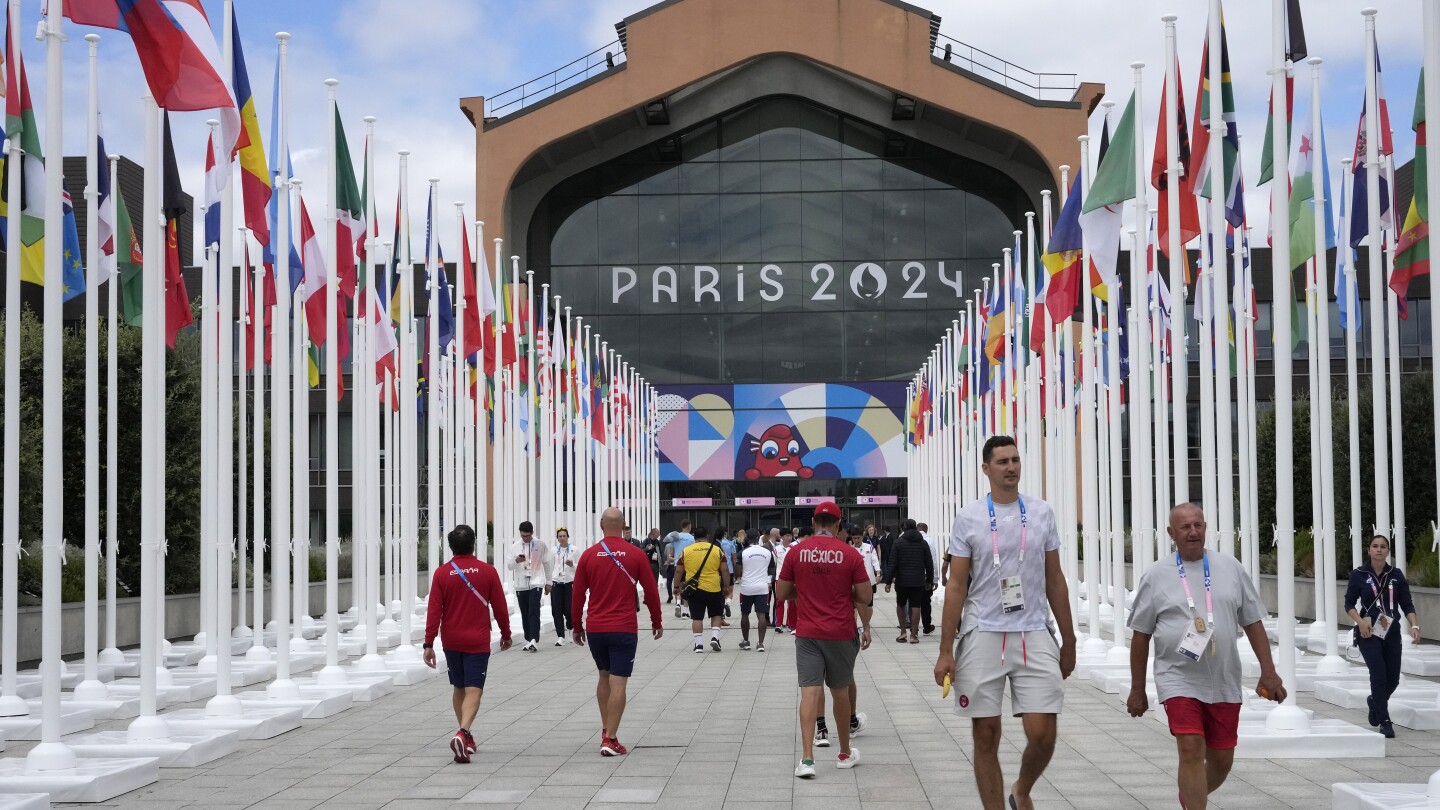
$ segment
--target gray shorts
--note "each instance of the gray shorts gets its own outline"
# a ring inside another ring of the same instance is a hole
[[[833,689],[847,687],[853,682],[854,663],[859,651],[859,639],[836,640],[795,637],[795,642],[797,673],[800,687],[828,686]]]
[[[1059,669],[1059,648],[1049,630],[1003,633],[972,629],[962,634],[957,642],[956,671],[953,687],[955,714],[965,717],[997,717],[1001,715],[1003,694],[1008,680],[1013,714],[1058,714],[1063,706],[1064,688]]]

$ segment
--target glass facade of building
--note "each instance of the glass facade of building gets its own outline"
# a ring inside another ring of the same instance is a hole
[[[1013,239],[1027,211],[1038,207],[1011,178],[991,167],[795,97],[765,97],[565,180],[545,197],[531,222],[528,248],[532,267],[547,268],[552,289],[655,384],[907,380]]]

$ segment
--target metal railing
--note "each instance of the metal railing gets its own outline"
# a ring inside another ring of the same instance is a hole
[[[625,52],[618,39],[549,73],[487,98],[485,116],[489,118],[496,118],[511,114],[593,77],[614,69],[626,61]]]
[[[942,34],[938,34],[932,47],[932,56],[960,69],[1037,99],[1052,101],[1069,101],[1079,86],[1077,74],[1038,73],[1015,65],[1001,58]]]

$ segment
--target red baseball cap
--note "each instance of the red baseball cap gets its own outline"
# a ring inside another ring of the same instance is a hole
[[[817,506],[814,513],[817,516],[827,516],[840,519],[842,515],[840,510],[834,501],[825,501]]]

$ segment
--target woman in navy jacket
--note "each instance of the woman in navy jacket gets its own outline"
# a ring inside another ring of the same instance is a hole
[[[1387,739],[1395,736],[1388,709],[1388,700],[1398,686],[1400,676],[1401,646],[1399,619],[1402,611],[1409,619],[1411,636],[1418,644],[1420,632],[1408,582],[1402,571],[1386,562],[1390,552],[1389,539],[1383,535],[1375,535],[1368,545],[1369,564],[1356,568],[1350,573],[1345,600],[1346,612],[1355,623],[1355,642],[1369,670],[1371,694],[1368,700],[1370,725],[1379,727]]]

